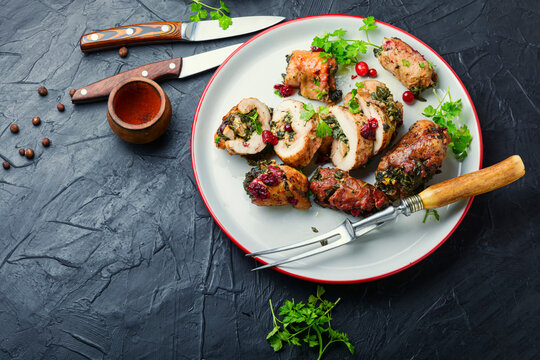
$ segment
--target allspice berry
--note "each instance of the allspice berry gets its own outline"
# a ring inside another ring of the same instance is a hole
[[[8,170],[10,167],[10,163],[8,161],[4,161],[2,164],[4,169]]]
[[[29,148],[25,150],[25,157],[28,159],[33,159],[34,157],[34,150],[31,148]]]
[[[39,126],[41,124],[41,120],[40,117],[37,116],[32,119],[32,124],[35,126]]]
[[[63,112],[65,110],[65,106],[63,104],[59,103],[57,106],[58,111]]]
[[[45,138],[42,141],[42,145],[45,147],[49,147],[51,143],[50,140],[51,139]]]
[[[38,89],[38,91],[39,95],[44,96],[46,96],[48,94],[48,90],[44,86],[40,86]]]
[[[123,58],[127,57],[128,55],[128,48],[124,46],[119,49],[119,56]]]
[[[24,148],[20,148],[19,150],[19,154],[22,156],[25,156],[25,149]]]
[[[11,124],[10,127],[10,131],[15,134],[19,132],[19,128],[17,124]]]
[[[75,94],[76,90],[72,88],[73,89],[70,89],[69,93],[72,98],[74,94]]]

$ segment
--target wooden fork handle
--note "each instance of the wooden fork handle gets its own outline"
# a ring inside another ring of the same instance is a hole
[[[104,79],[83,87],[76,90],[72,97],[72,103],[77,104],[98,101],[107,99],[107,98],[114,87],[128,78],[137,77],[144,77],[158,82],[167,79],[178,78],[180,74],[182,66],[182,57],[156,62],[141,66]]]
[[[525,168],[522,160],[519,155],[514,155],[492,166],[430,186],[419,194],[425,209],[435,209],[458,201],[467,198],[488,192],[499,188],[509,184],[522,177],[525,173]]]
[[[83,52],[94,51],[130,45],[138,45],[142,44],[182,40],[181,27],[181,22],[155,22],[151,23],[146,23],[117,27],[85,34],[80,39],[80,47]]]

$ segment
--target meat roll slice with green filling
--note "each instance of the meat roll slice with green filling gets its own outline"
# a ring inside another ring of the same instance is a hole
[[[448,145],[450,141],[450,137],[446,129],[429,120],[419,120],[411,126],[409,130],[382,158],[375,173],[376,181],[375,186],[382,191],[392,200],[400,199],[419,193],[424,187],[425,183],[431,179],[433,175],[439,172],[445,158]]]
[[[316,203],[324,207],[347,212],[354,216],[365,216],[383,209],[387,207],[390,203],[384,193],[377,189],[372,185],[350,176],[348,172],[337,169],[323,168],[319,168],[310,181],[310,190],[314,194]]]
[[[320,114],[320,121],[325,121],[332,129],[332,143],[330,157],[333,163],[337,168],[347,171],[357,168],[367,163],[372,154],[374,141],[366,138],[361,135],[362,128],[367,123],[367,119],[360,113],[356,114],[352,114],[346,107],[340,106],[330,106],[328,114]]]
[[[359,109],[368,120],[367,124],[361,131],[362,136],[367,139],[374,140],[373,152],[373,156],[380,154],[383,150],[387,148],[394,136],[397,126],[402,124],[402,108],[401,103],[394,101],[391,93],[383,83],[372,80],[363,82],[364,86],[358,89],[355,99]],[[350,91],[345,97],[345,103],[351,106],[350,102],[353,94]]]
[[[316,136],[316,131],[318,123],[318,117],[316,113],[307,121],[301,118],[301,113],[304,103],[294,100],[285,100],[275,109],[270,126],[272,132],[278,139],[278,143],[274,147],[275,152],[281,159],[286,164],[297,168],[301,168],[309,164],[313,156],[320,146],[322,140]]]
[[[270,129],[271,114],[269,108],[263,103],[255,98],[247,98],[242,100],[225,115],[220,126],[215,134],[214,139],[215,143],[218,148],[225,149],[231,154],[247,155],[256,154],[262,151],[266,146],[262,138],[262,131]]]
[[[312,207],[308,197],[309,187],[309,183],[307,177],[297,170],[287,165],[277,165],[274,160],[268,163],[262,163],[250,170],[246,175],[243,185],[246,192],[251,199],[252,203],[258,206],[278,206],[291,205],[297,209],[307,209]]]
[[[374,53],[383,67],[391,73],[418,98],[423,100],[421,97],[421,92],[430,87],[434,87],[438,81],[438,76],[433,67],[421,54],[399,38],[393,37],[391,38],[384,38],[383,43],[381,48],[375,48]]]

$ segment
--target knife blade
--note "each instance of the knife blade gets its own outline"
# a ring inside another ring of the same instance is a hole
[[[187,23],[179,22],[157,22],[129,25],[102,30],[85,34],[80,39],[80,47],[83,52],[95,51],[100,50],[128,45],[135,45],[183,40],[186,41],[204,41],[241,35],[261,30],[283,21],[285,17],[273,16],[249,16],[232,18],[233,23],[226,30],[220,29],[218,20],[209,20],[198,22],[191,22]]]
[[[129,70],[98,81],[80,88],[76,90],[72,97],[72,103],[77,104],[105,100],[116,85],[126,79],[134,77],[144,77],[156,81],[160,81],[177,78],[184,78],[192,75],[218,66],[243,43],[239,43],[233,45],[183,58],[182,57],[151,63]]]

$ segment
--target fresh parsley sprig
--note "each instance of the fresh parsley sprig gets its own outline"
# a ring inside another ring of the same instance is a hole
[[[425,211],[425,215],[423,221],[423,223],[425,223],[429,215],[430,215],[434,216],[437,221],[441,220],[440,219],[440,217],[437,211],[438,210],[432,209],[433,210],[426,209]]]
[[[225,31],[232,23],[232,19],[227,15],[231,12],[225,4],[224,1],[220,0],[220,7],[218,8],[210,6],[206,4],[199,0],[193,0],[190,6],[190,9],[194,14],[190,16],[190,21],[200,21],[208,16],[208,9],[210,9],[210,18],[213,20],[218,20],[220,27]]]
[[[331,312],[341,299],[339,298],[334,302],[321,299],[326,290],[321,286],[318,285],[316,295],[310,295],[307,304],[301,302],[295,303],[294,299],[285,301],[284,305],[280,307],[279,315],[283,316],[282,320],[278,319],[275,314],[271,300],[269,301],[273,320],[273,328],[268,334],[266,338],[272,347],[276,352],[282,349],[284,343],[291,345],[301,346],[301,342],[305,343],[310,347],[318,347],[319,351],[318,360],[321,359],[325,352],[332,343],[343,342],[351,353],[354,354],[354,346],[349,342],[348,335],[331,328]],[[325,345],[324,339],[328,339]]]
[[[312,104],[310,103],[306,104],[303,104],[303,110],[301,110],[300,114],[300,118],[305,121],[309,121],[313,116],[316,113]]]
[[[260,135],[262,134],[262,123],[258,120],[259,114],[256,112],[254,112],[253,115],[247,115],[248,118],[250,118],[255,128],[256,133]]]
[[[352,94],[351,98],[346,104],[348,108],[351,113],[356,114],[360,112],[361,110],[359,106],[358,100],[356,98],[357,93],[360,88],[364,87],[364,84],[361,82],[359,82],[355,84],[356,87],[351,90],[351,94]]]
[[[364,24],[364,25],[359,28],[359,31],[365,31],[367,43],[368,44],[375,47],[380,48],[382,47],[371,43],[369,40],[369,36],[368,31],[376,29],[377,27],[375,20],[373,16],[369,16],[362,20]]]
[[[468,156],[467,150],[472,142],[472,137],[467,126],[463,125],[459,127],[451,120],[456,118],[461,114],[463,105],[460,99],[453,101],[452,100],[449,88],[447,92],[442,98],[439,98],[435,90],[433,90],[439,102],[438,106],[435,108],[431,105],[427,106],[424,110],[422,114],[427,117],[432,119],[437,125],[447,128],[451,141],[449,145],[457,159],[462,160]],[[447,96],[448,96],[448,101],[444,102]]]

